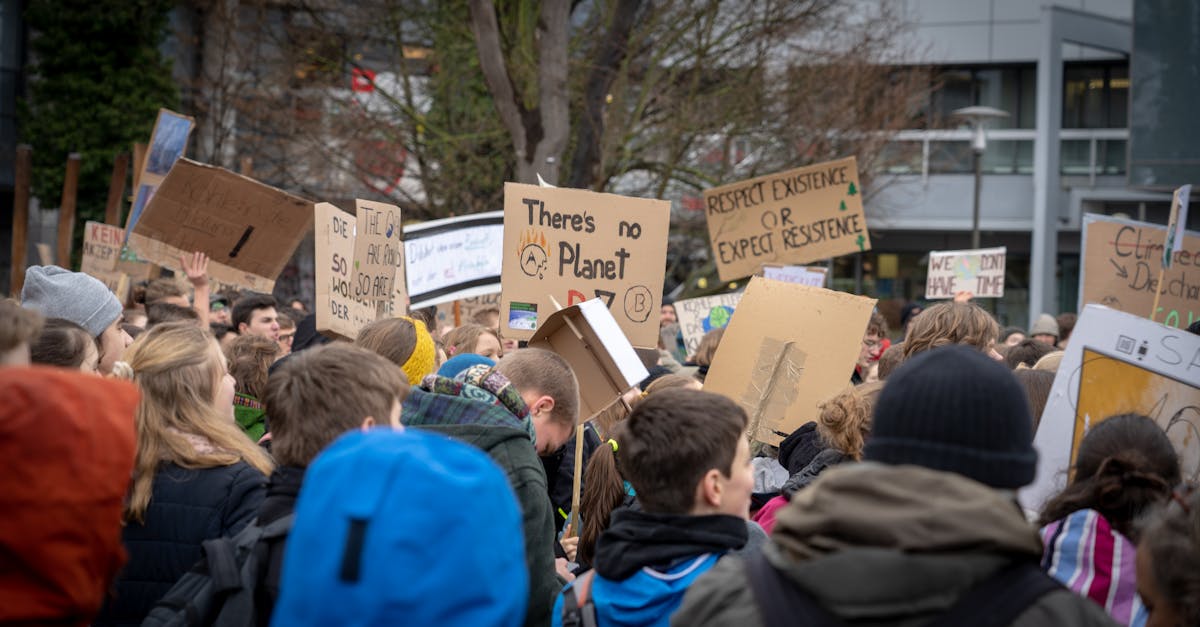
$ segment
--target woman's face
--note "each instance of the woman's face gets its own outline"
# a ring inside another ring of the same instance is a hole
[[[475,348],[474,353],[488,358],[494,361],[498,361],[502,355],[502,349],[500,341],[490,333],[482,333],[477,341]]]
[[[233,403],[236,392],[236,380],[228,373],[227,361],[215,339],[212,343],[211,353],[219,376],[215,390],[214,405],[221,415],[226,416],[232,421],[234,417],[234,408]]]

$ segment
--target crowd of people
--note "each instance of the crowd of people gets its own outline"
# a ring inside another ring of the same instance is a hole
[[[51,266],[29,267],[20,299],[0,302],[0,456],[7,460],[0,481],[0,625],[783,625],[1200,626],[1200,497],[1183,483],[1177,452],[1155,420],[1138,414],[1104,417],[1081,440],[1064,489],[1034,510],[1020,506],[1015,493],[1035,479],[1034,433],[1076,318],[1041,316],[1028,331],[1004,328],[969,298],[903,309],[897,334],[880,313],[873,314],[845,389],[819,401],[819,417],[772,446],[747,439],[748,413],[737,401],[702,390],[708,367],[720,356],[721,329],[709,333],[694,355],[683,352],[673,305],[663,305],[658,360],[647,379],[597,416],[580,416],[580,383],[564,357],[505,339],[496,310],[484,310],[456,328],[439,328],[430,310],[376,320],[351,339],[326,338],[303,303],[255,293],[210,293],[204,255],[183,258],[181,277],[151,280],[126,304],[91,276]]]

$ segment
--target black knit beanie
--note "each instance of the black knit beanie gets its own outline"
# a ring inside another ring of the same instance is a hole
[[[1032,423],[1031,412],[1023,388],[1007,368],[972,348],[956,345],[931,350],[909,360],[890,376],[876,404],[872,429],[864,451],[864,459],[891,464],[910,464],[959,474],[996,488],[1016,489],[1029,484],[1035,477],[1037,455],[1032,445]]]

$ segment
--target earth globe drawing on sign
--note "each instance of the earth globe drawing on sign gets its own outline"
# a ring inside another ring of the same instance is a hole
[[[956,259],[953,270],[956,281],[958,285],[968,284],[976,279],[979,274],[981,267],[981,258],[976,256],[961,256]]]
[[[721,305],[710,308],[708,315],[701,320],[701,324],[704,332],[706,333],[715,329],[721,329],[727,326],[734,312],[734,308],[726,305]]]

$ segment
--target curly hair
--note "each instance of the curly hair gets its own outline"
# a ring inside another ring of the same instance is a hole
[[[866,438],[870,431],[872,414],[875,403],[884,386],[884,382],[874,382],[850,387],[820,404],[820,412],[817,422],[817,432],[827,445],[856,460],[861,460]]]
[[[988,351],[995,343],[999,329],[997,322],[989,313],[974,303],[942,302],[929,307],[911,321],[904,343],[904,359],[906,360],[917,354],[943,346],[961,344],[974,347],[981,351]]]

